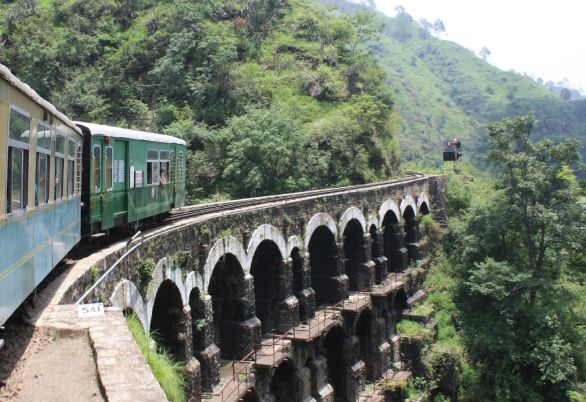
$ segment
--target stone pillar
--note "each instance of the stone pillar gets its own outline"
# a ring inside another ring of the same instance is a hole
[[[188,362],[193,355],[192,333],[191,316],[191,309],[189,305],[184,306],[180,316],[180,322],[179,326],[180,330],[177,336],[177,341],[181,343],[182,349],[180,359],[181,361]]]
[[[192,401],[196,402],[201,401],[202,392],[201,375],[201,370],[200,363],[192,356],[188,361],[185,367],[187,388],[188,396],[188,401]]]
[[[346,368],[346,382],[345,386],[346,400],[351,401],[358,400],[359,393],[365,388],[366,376],[366,365],[364,361],[360,359],[360,339],[356,336],[350,336],[345,340],[344,357]]]
[[[304,366],[304,367],[299,368],[299,377],[300,381],[299,396],[300,396],[299,400],[305,402],[315,401],[312,395],[312,378],[311,371],[309,367]]]
[[[405,238],[402,223],[393,223],[390,229],[391,233],[385,240],[385,250],[389,251],[388,262],[389,272],[401,272],[406,269],[408,262],[408,251],[405,245]]]
[[[287,262],[293,264],[293,269],[299,271],[298,280],[294,281],[295,285],[295,296],[297,297],[299,305],[299,321],[306,321],[313,317],[315,313],[315,292],[311,285],[311,276],[309,260],[309,256],[307,255],[303,256],[299,255]]]
[[[194,355],[200,363],[201,383],[202,389],[206,391],[212,391],[213,386],[220,383],[220,349],[215,345],[213,319],[213,309],[211,297],[208,295],[200,295],[200,301],[203,305],[204,309],[204,317],[199,320],[192,322],[193,342]]]
[[[279,266],[279,292],[277,301],[278,305],[278,312],[273,326],[279,334],[284,333],[298,323],[299,317],[299,301],[293,294],[293,272],[291,259],[284,259]]]
[[[333,402],[334,398],[334,389],[328,382],[327,361],[325,357],[320,355],[308,363],[308,366],[311,372],[311,393],[317,402]]]
[[[371,253],[371,259],[375,265],[375,283],[379,284],[384,281],[387,277],[388,273],[388,263],[387,259],[384,255],[384,246],[383,241],[384,237],[384,233],[382,229],[377,229],[376,235],[378,240],[378,244],[377,251],[376,255]],[[375,240],[371,238],[371,243]]]
[[[419,260],[419,255],[418,251],[419,247],[418,240],[419,242],[419,222],[417,217],[413,217],[410,221],[405,223],[405,229],[406,233],[405,237],[406,247],[408,251],[408,258],[409,262]]]

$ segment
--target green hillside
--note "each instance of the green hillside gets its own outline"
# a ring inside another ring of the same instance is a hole
[[[435,165],[439,164],[443,145],[446,139],[457,137],[462,139],[473,162],[481,162],[487,148],[485,129],[487,123],[504,117],[523,115],[533,110],[538,120],[537,135],[557,140],[574,136],[586,139],[586,100],[568,101],[564,100],[530,78],[514,72],[502,71],[480,58],[471,51],[451,41],[438,39],[434,34],[432,25],[426,29],[404,11],[392,18],[376,12],[380,34],[377,40],[371,42],[371,48],[378,56],[396,95],[397,110],[401,118],[398,128],[405,158],[421,163]],[[341,0],[323,0],[323,3],[335,3],[341,12],[352,14],[366,8]]]
[[[192,200],[214,197],[248,196],[378,180],[398,172],[399,158],[392,122],[393,106],[392,91],[384,82],[384,73],[364,44],[370,37],[369,20],[336,15],[309,0],[212,0],[197,2],[187,0],[165,1],[135,0],[2,0],[0,6],[2,47],[0,51],[0,61],[43,96],[73,118],[167,133],[185,138],[191,147],[189,189]]]

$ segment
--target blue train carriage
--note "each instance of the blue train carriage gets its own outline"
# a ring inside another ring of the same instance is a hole
[[[141,221],[151,218],[163,216],[173,208],[183,206],[185,202],[185,168],[186,152],[185,141],[171,136],[82,122],[75,122],[84,132],[84,159],[83,202],[88,208],[83,207],[82,220],[82,230],[84,235],[107,231],[111,228],[129,226],[137,229]]]
[[[0,327],[24,300],[80,239],[81,158],[82,140],[81,130],[70,120],[28,86],[19,80],[4,66],[0,64],[0,167],[0,186],[2,193],[0,202]]]

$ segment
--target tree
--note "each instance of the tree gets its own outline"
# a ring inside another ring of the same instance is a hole
[[[581,318],[577,319],[563,287],[564,275],[574,276],[577,271],[575,256],[584,243],[584,208],[579,201],[579,189],[570,167],[578,163],[579,142],[572,140],[556,144],[549,140],[535,143],[530,138],[536,119],[529,115],[513,119],[506,119],[488,126],[490,156],[497,170],[497,181],[493,191],[485,195],[487,200],[470,211],[463,240],[463,255],[459,304],[463,313],[462,320],[468,351],[481,371],[483,394],[477,398],[506,401],[541,400],[561,400],[576,372],[576,356],[570,342]]]
[[[484,47],[480,50],[479,54],[482,59],[482,60],[487,61],[487,58],[491,55],[491,51],[486,47]]]

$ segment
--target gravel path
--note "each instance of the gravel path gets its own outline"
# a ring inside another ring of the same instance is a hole
[[[62,402],[85,401],[94,402],[103,401],[97,378],[96,368],[88,338],[87,331],[71,332],[62,332],[46,329],[37,329],[17,321],[7,322],[5,334],[6,345],[0,352],[0,401],[57,401]]]

